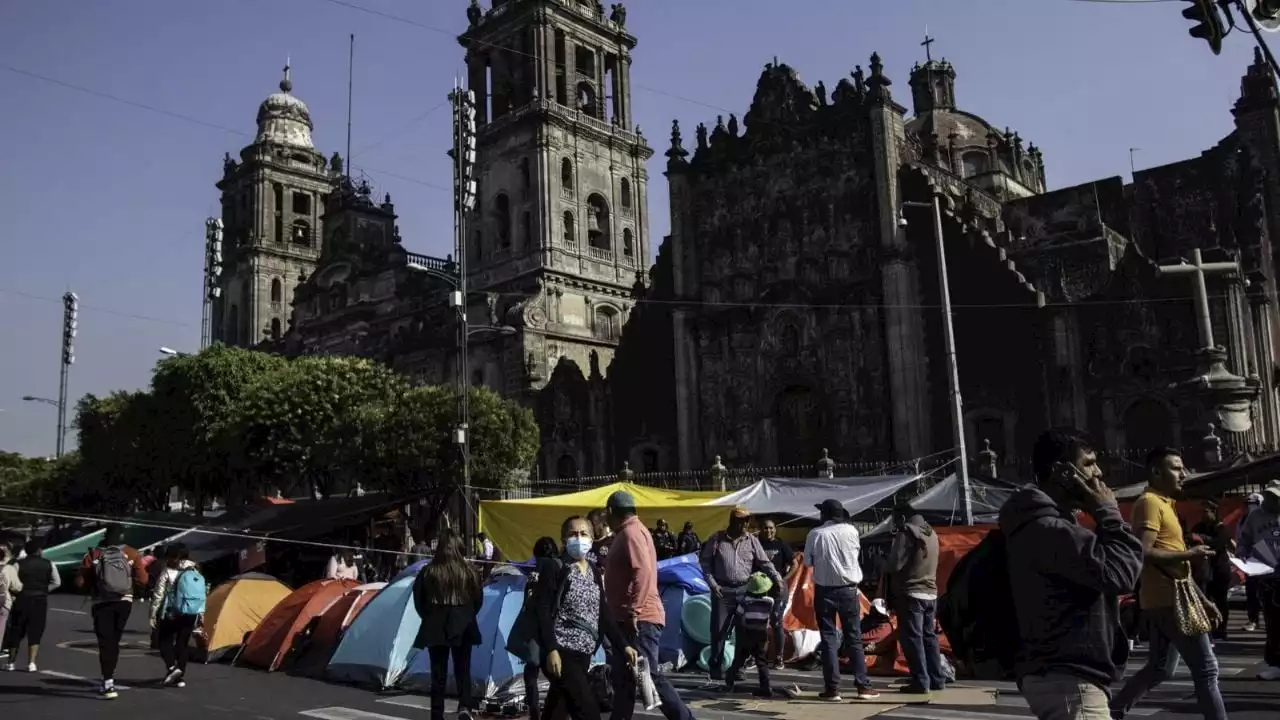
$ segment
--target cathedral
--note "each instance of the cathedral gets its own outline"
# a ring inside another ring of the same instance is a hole
[[[810,466],[827,452],[840,461],[908,460],[950,451],[954,445],[942,288],[950,295],[965,437],[971,457],[988,444],[1008,473],[1021,473],[1034,436],[1049,425],[1075,425],[1117,451],[1176,445],[1202,466],[1275,449],[1280,440],[1274,334],[1279,327],[1271,233],[1280,233],[1280,112],[1274,76],[1260,56],[1244,74],[1232,132],[1196,158],[1069,188],[1048,189],[1045,156],[1020,134],[960,108],[956,67],[929,54],[911,69],[899,94],[878,54],[833,85],[809,87],[777,59],[765,66],[747,112],[662,138],[672,227],[650,258],[647,162],[655,153],[633,120],[630,65],[637,40],[626,28],[626,8],[579,0],[494,0],[487,10],[473,0],[460,41],[478,104],[477,201],[463,252],[467,252],[470,384],[488,386],[533,407],[543,433],[538,473],[547,478],[613,473],[626,462],[637,471],[700,469],[716,461],[739,466]],[[457,383],[458,337],[449,298],[456,263],[406,251],[397,229],[395,207],[312,146],[310,112],[295,95],[287,67],[279,90],[260,105],[256,140],[224,164],[221,190],[227,267],[213,312],[213,339],[290,354],[341,353],[376,358],[421,383]]]

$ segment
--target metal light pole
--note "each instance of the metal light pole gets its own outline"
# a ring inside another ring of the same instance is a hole
[[[955,446],[958,452],[959,462],[958,474],[961,482],[964,501],[964,520],[966,525],[973,525],[971,489],[964,425],[963,406],[960,387],[951,302],[942,223],[940,196],[935,194],[931,203],[904,201],[903,207],[927,208],[932,210],[934,236],[935,240],[944,326],[944,337]],[[905,217],[900,217],[899,226],[905,228],[907,224]]]
[[[468,547],[474,546],[470,539],[470,506],[471,496],[469,426],[470,419],[469,321],[467,309],[468,288],[467,249],[466,245],[468,218],[475,208],[477,186],[474,176],[476,157],[476,119],[475,96],[471,90],[464,89],[459,81],[455,80],[455,87],[451,97],[454,109],[454,145],[453,150],[455,202],[455,254],[458,270],[458,287],[450,296],[450,304],[458,313],[458,360],[459,424],[454,433],[454,440],[458,445],[462,454],[463,468],[462,488],[464,500],[467,504],[462,513],[462,531]]]
[[[78,315],[78,296],[73,292],[68,292],[63,295],[64,313],[58,401],[56,402],[58,413],[57,422],[56,457],[60,457],[64,454],[67,417],[67,399],[69,370],[74,361],[74,341],[77,333]]]
[[[211,217],[206,219],[206,245],[204,275],[204,289],[202,301],[202,322],[200,348],[205,349],[211,342],[211,326],[213,301],[221,296],[219,282],[222,271],[222,255],[223,223],[221,219]]]

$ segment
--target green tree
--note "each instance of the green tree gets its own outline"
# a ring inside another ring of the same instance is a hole
[[[135,509],[158,510],[167,508],[169,493],[183,459],[182,453],[171,442],[171,426],[158,410],[160,405],[150,393],[143,391],[118,391],[102,399],[90,394],[81,399],[76,408],[76,426],[79,432],[79,476],[72,495],[95,510],[111,513],[129,512]]]
[[[207,497],[223,497],[229,507],[241,504],[252,490],[238,469],[240,458],[238,439],[235,435],[239,424],[236,414],[244,401],[244,394],[263,376],[286,366],[287,360],[275,355],[216,344],[197,354],[165,358],[158,363],[151,382],[152,393],[157,402],[156,415],[169,429],[170,440],[184,460],[174,480],[193,497],[198,513],[202,513]]]
[[[362,409],[388,406],[409,389],[405,380],[384,366],[362,359],[346,357],[306,357],[293,360],[271,372],[259,376],[244,392],[236,409],[236,436],[242,445],[246,467],[263,483],[269,482],[289,491],[304,489],[326,497],[338,489],[350,486],[361,479],[358,461],[363,455],[361,436]]]

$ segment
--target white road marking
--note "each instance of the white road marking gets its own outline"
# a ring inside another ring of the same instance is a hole
[[[876,717],[891,718],[901,718],[905,720],[1018,720],[1024,716],[1008,713],[991,713],[971,711],[954,711],[941,708],[930,708],[926,705],[916,707],[905,707],[881,713]]]
[[[430,710],[430,701],[428,697],[412,695],[403,695],[380,699],[376,702],[396,706],[426,710]]]
[[[56,608],[50,608],[49,610],[52,612],[57,612],[67,614],[79,615],[84,616],[89,614],[85,611]]]
[[[369,712],[343,707],[329,707],[303,711],[298,714],[305,716],[316,718],[320,720],[408,720],[402,716],[393,716]]]
[[[48,676],[63,679],[76,681],[96,686],[100,685],[101,681],[77,675],[50,670],[40,670],[39,673]],[[127,686],[118,684],[115,686],[117,690],[128,690],[133,689]]]

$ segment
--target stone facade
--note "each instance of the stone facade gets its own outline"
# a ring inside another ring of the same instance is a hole
[[[1115,178],[1048,192],[1045,157],[1019,135],[960,108],[954,65],[930,58],[908,74],[913,112],[898,103],[879,55],[834,86],[809,88],[777,60],[765,66],[747,114],[698,126],[688,140],[674,124],[666,152],[672,226],[650,265],[646,160],[653,154],[631,117],[630,58],[636,39],[626,31],[626,9],[575,0],[495,0],[488,11],[472,2],[463,36],[470,86],[478,98],[478,201],[462,251],[468,256],[471,383],[484,384],[531,405],[543,430],[542,478],[613,473],[626,462],[636,471],[696,470],[715,464],[810,466],[826,453],[843,462],[915,459],[954,447],[936,232],[944,241],[969,454],[1012,463],[1049,424],[1080,425],[1117,450],[1195,444],[1209,434],[1228,457],[1276,446],[1280,433],[1274,336],[1279,327],[1270,235],[1280,230],[1280,123],[1272,73],[1259,58],[1245,76],[1233,133],[1198,158],[1137,173],[1132,184]],[[457,382],[457,327],[446,301],[457,264],[403,250],[393,207],[301,147],[287,187],[329,189],[313,227],[324,230],[311,273],[292,292],[293,320],[284,339],[267,346],[289,353],[352,353],[380,359],[423,383]],[[1207,322],[1199,318],[1195,277],[1179,261],[1204,260]],[[259,259],[268,255],[272,214],[255,213]],[[269,99],[260,115],[297,118],[296,105]],[[228,179],[268,177],[231,166],[220,188],[239,187]],[[242,153],[245,163],[274,154],[260,141]]]
[[[222,293],[212,306],[211,339],[233,345],[253,346],[264,340],[279,340],[287,329],[295,285],[314,271],[321,252],[323,202],[341,173],[340,160],[331,165],[312,143],[312,123],[307,105],[293,95],[290,68],[286,66],[279,91],[262,102],[257,115],[258,132],[253,143],[241,150],[239,162],[226,155],[219,188],[224,226],[224,272],[220,279]]]

